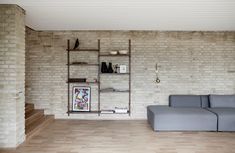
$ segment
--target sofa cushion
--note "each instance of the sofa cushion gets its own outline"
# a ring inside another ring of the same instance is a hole
[[[210,107],[212,108],[216,108],[220,107],[225,108],[235,108],[235,95],[210,95]]]
[[[185,108],[176,107],[178,108],[173,107],[161,106],[148,106],[147,109],[148,120],[150,124],[155,131],[216,131],[217,129],[217,118],[215,114],[205,109],[201,108]]]
[[[235,131],[235,108],[211,108],[207,109],[210,110],[210,111],[215,113],[216,115],[217,113],[218,119],[218,131]]]
[[[200,96],[196,95],[170,95],[169,100],[169,106],[172,107],[201,107],[201,100]]]
[[[200,96],[201,98],[201,107],[204,108],[208,108],[209,106],[209,95],[202,95]]]

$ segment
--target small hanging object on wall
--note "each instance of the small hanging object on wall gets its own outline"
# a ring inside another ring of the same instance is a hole
[[[156,79],[155,81],[158,85],[160,82],[160,80],[158,76],[159,71],[158,70],[158,66],[157,63],[155,67]]]
[[[79,40],[80,39],[76,39],[75,45],[73,49],[75,50],[75,49],[79,48],[79,43],[80,45]]]

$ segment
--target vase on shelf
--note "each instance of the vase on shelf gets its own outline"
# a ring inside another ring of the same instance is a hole
[[[113,73],[114,71],[113,70],[112,63],[109,63],[108,69],[108,73]]]
[[[108,73],[108,68],[106,62],[102,62],[101,65],[101,72],[104,73]]]

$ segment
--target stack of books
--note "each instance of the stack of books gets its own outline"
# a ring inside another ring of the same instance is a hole
[[[114,112],[117,113],[128,113],[128,109],[127,108],[123,108],[115,107],[115,108]]]

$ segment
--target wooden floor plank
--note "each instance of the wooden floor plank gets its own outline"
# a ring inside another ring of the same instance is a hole
[[[230,132],[153,132],[152,130],[146,121],[96,121],[74,120],[55,120],[54,122],[47,126],[47,128],[37,134],[16,149],[17,150],[0,151],[2,153],[235,153],[235,133]]]

